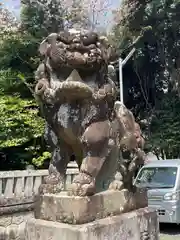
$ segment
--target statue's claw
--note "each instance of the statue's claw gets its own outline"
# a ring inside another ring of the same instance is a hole
[[[80,196],[90,196],[95,194],[95,182],[93,178],[87,174],[85,173],[81,173],[77,176],[76,176],[73,182],[69,191],[69,195]]]
[[[92,184],[85,184],[73,183],[71,187],[71,190],[69,191],[69,195],[80,196],[91,196],[95,194],[95,185],[91,183]]]
[[[109,186],[109,190],[118,190],[119,191],[123,189],[124,188],[123,183],[123,182],[119,180],[115,180],[111,182]]]

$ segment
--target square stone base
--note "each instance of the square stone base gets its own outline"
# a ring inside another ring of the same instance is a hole
[[[156,212],[147,208],[143,208],[138,210],[127,213],[122,214],[118,216],[114,216],[101,219],[88,223],[80,225],[73,225],[62,223],[55,222],[36,219],[29,220],[26,225],[25,234],[25,240],[88,240],[158,240],[159,230],[158,220]]]
[[[125,189],[121,191],[110,191],[110,190],[98,193],[90,197],[68,196],[66,192],[59,194],[47,194],[40,196],[36,203],[35,210],[35,218],[49,221],[66,223],[73,224],[82,224],[90,222],[94,220],[116,215],[133,210],[146,207],[148,205],[147,200],[147,195],[145,190],[138,191],[134,194]]]

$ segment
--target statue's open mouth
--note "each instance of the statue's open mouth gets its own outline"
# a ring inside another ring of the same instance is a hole
[[[66,80],[62,82],[57,83],[55,88],[51,87],[49,82],[45,79],[42,80],[38,82],[35,88],[35,91],[36,95],[46,98],[46,96],[49,96],[53,101],[53,102],[65,100],[67,101],[80,100],[85,99],[92,98],[93,93],[93,89],[85,83],[84,83],[79,75],[75,69]]]
[[[78,100],[82,99],[91,98],[93,93],[93,89],[86,84],[82,82],[76,81],[65,81],[60,84],[60,85],[55,91],[55,98],[64,98],[72,100]]]

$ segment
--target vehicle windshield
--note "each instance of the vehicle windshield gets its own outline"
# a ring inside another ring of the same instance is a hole
[[[135,185],[139,187],[152,188],[172,188],[175,186],[177,171],[177,167],[153,167],[149,168],[143,168],[138,175],[136,180],[135,181]]]

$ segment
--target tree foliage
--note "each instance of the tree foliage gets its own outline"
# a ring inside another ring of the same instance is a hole
[[[180,140],[179,128],[180,124],[180,100],[178,94],[176,94],[172,92],[168,93],[167,93],[159,103],[159,105],[153,118],[152,121],[150,128],[150,133],[151,133],[148,144],[151,149],[158,155],[163,157],[164,158],[179,158],[180,156],[180,146],[179,148]]]
[[[80,27],[90,27],[92,23],[89,17],[90,13],[88,3],[83,8],[82,1],[76,0],[69,1],[61,0],[39,0],[33,1],[27,0],[22,2],[20,21],[17,20],[5,7],[1,5],[0,12],[0,99],[0,103],[2,111],[0,118],[0,149],[1,169],[5,170],[16,169],[23,169],[28,164],[33,164],[38,167],[43,167],[45,163],[49,160],[50,155],[46,150],[43,136],[44,122],[33,92],[35,82],[34,77],[34,73],[40,61],[40,57],[38,54],[38,47],[43,38],[52,32],[57,32],[67,27],[77,25]],[[100,12],[100,0],[92,7],[93,13]]]
[[[38,167],[43,167],[45,163],[49,160],[50,156],[46,149],[43,137],[44,122],[39,108],[33,95],[33,91],[35,83],[34,78],[34,73],[40,61],[40,57],[38,53],[39,42],[51,32],[56,32],[68,27],[85,27],[96,29],[99,27],[102,15],[106,16],[107,12],[111,9],[112,1],[108,0],[89,1],[71,0],[40,0],[34,1],[27,0],[22,2],[22,8],[20,22],[12,16],[8,10],[1,6],[0,12],[0,103],[2,111],[0,118],[0,157],[2,164],[0,169],[23,169],[28,164],[32,164]],[[141,36],[135,46],[137,50],[132,59],[128,61],[123,70],[124,82],[124,97],[125,103],[134,113],[138,121],[143,123],[145,136],[148,139],[147,150],[152,150],[158,155],[169,158],[180,156],[180,138],[178,134],[178,126],[180,126],[180,117],[179,113],[180,101],[177,92],[179,89],[180,53],[179,49],[180,43],[180,19],[179,15],[180,7],[180,0],[165,0],[161,1],[149,0],[137,1],[139,0],[124,0],[115,15],[116,24],[114,26],[110,37],[115,45],[121,56],[123,58],[128,54],[135,39],[139,36]]]
[[[55,0],[51,1],[47,0],[32,0],[34,1],[28,0],[24,0],[26,1],[22,1],[22,6],[21,17],[22,27],[26,30],[32,35],[38,38],[42,39],[43,36],[47,36],[48,34],[53,32],[57,32],[63,29],[64,25],[64,19],[63,17],[65,16],[63,6],[62,7],[61,1]]]
[[[0,39],[1,39],[0,46],[0,104],[1,108],[0,125],[0,155],[2,163],[4,163],[1,168],[5,170],[8,169],[24,168],[27,164],[31,164],[33,158],[40,157],[44,150],[43,133],[44,121],[40,114],[39,108],[36,103],[33,95],[32,90],[34,87],[34,72],[37,67],[39,60],[37,53],[37,48],[39,44],[37,39],[28,32],[22,29],[20,23],[15,19],[11,15],[6,9],[0,12],[3,23],[1,26]]]
[[[124,68],[124,89],[125,102],[134,112],[136,116],[141,122],[145,123],[145,133],[147,138],[150,142],[147,146],[148,150],[153,150],[158,154],[169,157],[177,157],[180,155],[179,140],[177,126],[180,125],[180,120],[174,111],[179,105],[179,99],[177,95],[179,89],[179,72],[180,70],[179,59],[180,19],[179,15],[180,5],[180,1],[170,0],[159,1],[149,0],[144,1],[132,0],[124,0],[120,8],[115,15],[116,24],[113,30],[114,36],[114,42],[123,58],[127,55],[131,48],[129,48],[136,38],[140,36],[139,40],[135,46],[137,49],[132,60],[130,60]]]
[[[38,117],[39,111],[39,109],[38,109],[35,101],[31,100],[26,100],[21,98],[17,96],[10,96],[6,95],[8,96],[1,96],[0,98],[1,112],[2,110],[0,117],[0,130],[1,128],[0,137],[0,148],[21,145],[34,138],[38,138],[38,137],[42,136],[44,128],[43,120],[39,115]]]

